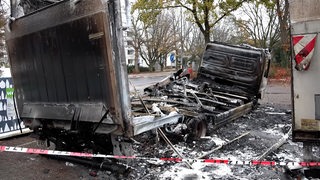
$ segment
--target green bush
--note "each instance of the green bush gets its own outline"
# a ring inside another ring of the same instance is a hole
[[[134,72],[135,66],[133,65],[127,65],[127,71],[129,74]],[[147,67],[139,67],[139,71],[142,72],[149,72],[149,68]]]
[[[140,72],[149,72],[149,68],[147,67],[139,67]]]
[[[135,65],[127,65],[127,72],[130,73],[128,74],[133,73],[135,67],[133,66]]]

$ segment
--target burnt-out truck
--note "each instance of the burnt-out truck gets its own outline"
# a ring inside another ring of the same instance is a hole
[[[248,47],[232,46],[219,43],[212,43],[208,44],[198,73],[198,77],[191,81],[186,78],[180,77],[176,73],[153,86],[146,89],[145,94],[130,97],[126,64],[123,42],[121,21],[119,9],[119,1],[96,0],[33,1],[11,0],[12,10],[11,17],[6,29],[6,41],[14,84],[17,112],[22,121],[41,139],[54,143],[57,149],[84,151],[88,149],[102,153],[112,151],[117,154],[127,154],[129,138],[147,131],[158,128],[164,128],[167,133],[189,132],[198,137],[204,135],[208,123],[218,126],[236,118],[250,111],[260,96],[266,80],[268,55],[265,50]]]
[[[144,89],[144,95],[138,98],[132,99],[132,111],[135,116],[145,112],[145,108],[150,109],[157,114],[167,114],[174,110],[183,115],[183,118],[179,119],[178,123],[174,124],[165,125],[165,129],[168,134],[179,132],[182,136],[190,135],[197,138],[205,136],[208,125],[212,124],[213,129],[219,127],[249,112],[256,105],[259,98],[263,95],[263,91],[266,85],[271,56],[267,50],[258,49],[248,46],[234,46],[216,42],[212,42],[207,44],[206,48],[203,55],[200,67],[197,72],[197,77],[191,80],[187,77],[183,75],[183,71],[178,71],[160,82]],[[145,103],[141,106],[141,100]]]

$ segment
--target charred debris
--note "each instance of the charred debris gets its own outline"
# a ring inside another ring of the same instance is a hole
[[[264,90],[266,83],[270,61],[269,52],[263,49],[258,49],[247,46],[234,46],[215,42],[208,44],[204,53],[201,66],[198,71],[197,77],[191,80],[186,76],[182,76],[182,71],[180,70],[156,84],[145,88],[143,95],[136,95],[131,98],[132,106],[132,112],[134,117],[144,116],[148,114],[161,117],[166,116],[174,112],[182,115],[178,122],[173,124],[167,124],[163,128],[167,134],[173,134],[181,136],[185,139],[189,137],[198,138],[205,136],[208,127],[212,125],[214,129],[225,124],[247,113],[255,107]]]
[[[125,59],[123,55],[123,47],[121,25],[119,14],[119,3],[115,1],[100,0],[82,1],[75,0],[65,1],[40,1],[12,0],[12,16],[15,20],[9,23],[10,28],[6,32],[6,40],[15,84],[18,112],[27,127],[33,129],[40,139],[46,139],[55,143],[58,149],[71,149],[81,150],[93,148],[97,146],[113,148],[114,154],[128,154],[123,149],[125,143],[122,139],[130,138],[139,134],[162,127],[166,134],[177,134],[183,138],[204,136],[209,125],[216,128],[247,113],[255,106],[265,87],[270,57],[268,51],[247,46],[235,46],[215,42],[207,44],[196,78],[191,80],[181,76],[181,71],[177,72],[158,83],[145,89],[144,94],[132,97],[130,102],[127,76],[125,69]],[[41,51],[33,51],[30,47],[38,47],[39,44],[43,44]],[[27,69],[21,64],[27,64]]]

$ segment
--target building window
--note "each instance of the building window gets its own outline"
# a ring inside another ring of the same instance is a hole
[[[128,55],[133,55],[134,54],[134,50],[130,49],[128,51]]]
[[[134,59],[128,59],[128,63],[129,65],[133,65],[134,63]]]

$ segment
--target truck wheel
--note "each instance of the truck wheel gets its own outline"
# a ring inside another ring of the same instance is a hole
[[[203,120],[198,120],[200,119],[196,120],[195,119],[193,126],[193,134],[196,139],[198,139],[205,136],[207,131],[207,123]]]

